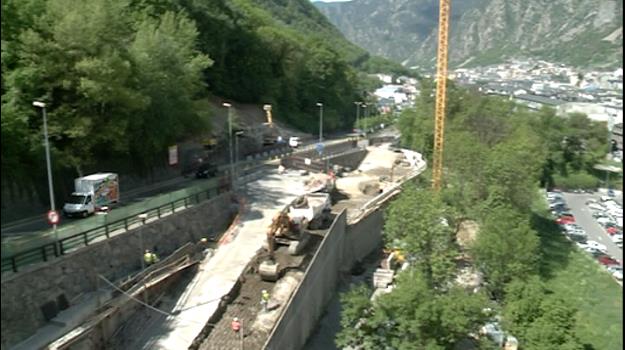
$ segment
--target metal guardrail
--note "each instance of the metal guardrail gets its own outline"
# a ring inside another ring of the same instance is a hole
[[[173,201],[144,211],[145,219],[141,219],[138,215],[132,215],[58,240],[58,242],[51,242],[16,254],[1,260],[1,270],[3,273],[9,271],[17,272],[21,267],[35,263],[44,262],[69,253],[78,249],[92,244],[96,240],[103,237],[109,238],[115,233],[119,231],[126,232],[155,219],[159,219],[163,216],[174,213],[183,208],[187,208],[193,206],[224,193],[230,189],[230,184],[226,182],[227,176],[225,179],[212,188],[198,192],[184,198]]]

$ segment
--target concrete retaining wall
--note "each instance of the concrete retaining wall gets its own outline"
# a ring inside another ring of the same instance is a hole
[[[384,211],[381,207],[380,209],[373,211],[354,224],[347,226],[345,241],[345,246],[350,248],[344,250],[343,255],[343,259],[341,268],[346,269],[350,269],[353,264],[361,260],[382,244],[382,234],[384,223]]]
[[[159,256],[167,256],[187,242],[196,242],[203,237],[215,236],[229,225],[234,213],[231,194],[226,193],[199,205],[101,242],[96,243],[43,265],[33,267],[2,279],[1,288],[1,319],[2,323],[1,336],[2,348],[7,348],[25,339],[46,323],[41,306],[49,302],[56,302],[59,295],[64,295],[70,304],[83,293],[96,290],[96,275],[100,274],[113,281],[126,276],[141,268],[142,247],[153,249]]]
[[[339,275],[343,272],[349,270],[353,264],[368,255],[382,243],[382,231],[384,223],[383,207],[379,207],[352,225],[347,225],[347,216],[345,210],[336,218],[309,266],[301,283],[292,296],[287,307],[276,324],[264,348],[268,350],[283,350],[301,349],[316,327],[328,303],[336,291]]]
[[[306,271],[304,278],[292,296],[286,308],[265,345],[265,349],[275,350],[284,349],[299,349],[303,347],[308,337],[314,330],[318,321],[321,317],[338,283],[339,271],[335,266],[340,266],[342,256],[346,225],[346,213],[344,210],[335,220]]]

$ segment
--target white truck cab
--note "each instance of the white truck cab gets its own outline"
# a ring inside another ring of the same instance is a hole
[[[93,200],[92,195],[88,193],[78,193],[74,192],[65,204],[63,208],[63,212],[65,216],[80,216],[85,217],[95,212],[95,208]]]

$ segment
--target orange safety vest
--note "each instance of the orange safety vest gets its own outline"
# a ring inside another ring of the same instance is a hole
[[[232,330],[235,332],[239,332],[241,327],[241,325],[239,321],[232,321],[231,326]]]

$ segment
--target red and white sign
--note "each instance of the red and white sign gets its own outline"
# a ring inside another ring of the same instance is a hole
[[[57,211],[50,210],[47,214],[47,219],[49,223],[49,224],[54,225],[58,224],[60,217],[59,219],[59,215]]]

